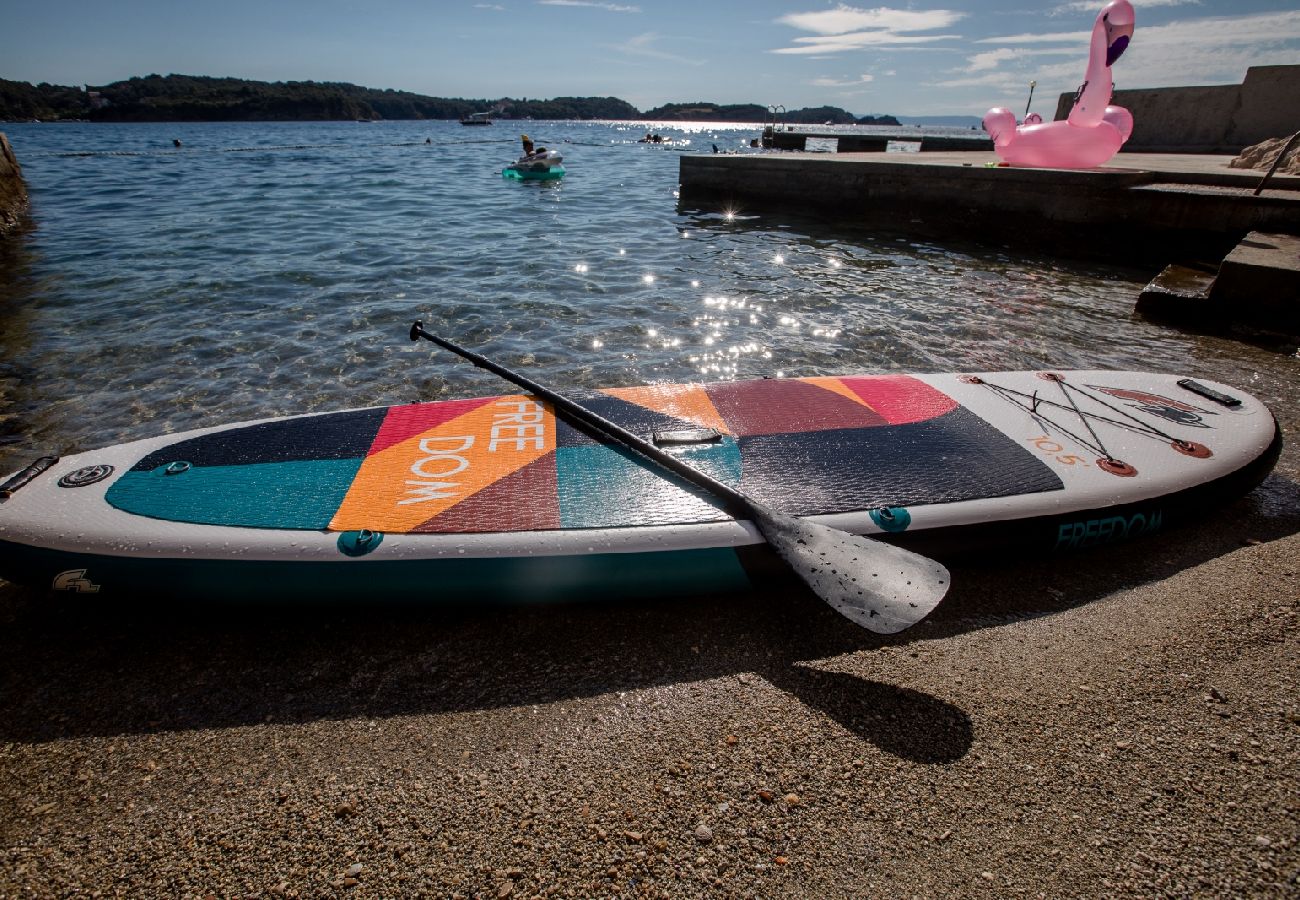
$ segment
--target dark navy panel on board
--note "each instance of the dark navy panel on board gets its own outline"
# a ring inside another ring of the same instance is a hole
[[[187,462],[196,467],[231,466],[316,460],[361,459],[365,457],[388,412],[387,408],[375,408],[268,422],[214,433],[180,441],[147,455],[132,467],[132,471],[148,471],[178,461]]]
[[[693,422],[653,410],[604,393],[593,392],[573,392],[569,397],[585,408],[648,440],[652,439],[654,432],[699,428]],[[610,441],[599,442],[561,418],[557,417],[556,432],[557,448],[592,446]]]
[[[742,489],[789,514],[810,515],[869,509],[883,505],[896,506],[952,502],[1058,490],[1064,487],[1058,475],[1032,454],[965,409],[960,408],[931,420],[903,425],[743,437],[739,440],[743,465]]]

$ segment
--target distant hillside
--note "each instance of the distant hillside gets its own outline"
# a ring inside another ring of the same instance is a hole
[[[436,98],[402,91],[372,89],[345,83],[310,82],[260,82],[233,78],[175,75],[150,75],[86,89],[0,80],[0,119],[89,119],[93,121],[236,121],[394,119],[458,119],[470,113],[492,110],[494,117],[548,119],[623,119],[640,117],[634,106],[616,98],[586,98],[564,97],[542,100]]]
[[[388,119],[458,119],[475,112],[491,112],[494,118],[560,120],[569,119],[761,122],[771,117],[767,107],[755,104],[723,105],[707,102],[668,104],[642,113],[625,101],[612,97],[559,97],[548,100],[439,98],[402,91],[372,89],[346,83],[322,82],[264,82],[233,78],[154,74],[100,86],[74,87],[0,80],[0,120],[33,120],[86,119],[94,121],[248,121]],[[859,117],[833,106],[782,112],[780,121],[795,124],[900,124],[893,116]]]
[[[674,103],[648,110],[642,114],[644,118],[659,121],[712,121],[735,122],[761,122],[771,120],[772,114],[767,107],[755,104],[723,105],[702,101],[693,103]],[[835,107],[818,107],[787,111],[779,115],[780,122],[795,124],[843,124],[898,125],[899,121],[891,116],[869,117],[857,117],[842,109]]]
[[[943,126],[967,128],[973,127],[978,130],[982,121],[979,116],[952,116],[927,116],[913,117],[901,116],[897,117],[899,122],[904,125],[933,126]]]

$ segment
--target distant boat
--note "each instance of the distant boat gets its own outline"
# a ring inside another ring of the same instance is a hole
[[[493,125],[490,112],[471,113],[461,118],[460,123],[467,126],[474,125]]]

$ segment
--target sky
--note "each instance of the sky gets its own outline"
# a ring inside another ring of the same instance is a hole
[[[1034,81],[1034,108],[1050,120],[1059,94],[1077,89],[1086,67],[1089,35],[1103,2],[1027,2],[1019,0],[904,2],[882,7],[817,0],[237,0],[109,0],[105,2],[0,0],[0,79],[70,85],[99,84],[152,73],[225,76],[271,81],[337,81],[443,97],[547,99],[558,96],[616,96],[644,111],[667,102],[753,103],[789,109],[828,105],[861,114],[982,116],[991,105],[1023,111]],[[1129,49],[1111,70],[1117,89],[1240,83],[1251,65],[1300,64],[1300,2],[1290,0],[1133,0],[1137,25]]]

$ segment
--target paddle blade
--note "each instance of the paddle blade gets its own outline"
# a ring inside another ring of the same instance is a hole
[[[844,616],[871,631],[884,634],[897,633],[919,622],[940,602],[949,588],[950,576],[942,564],[896,546],[765,509],[755,509],[753,520],[768,542],[814,592]]]

